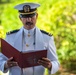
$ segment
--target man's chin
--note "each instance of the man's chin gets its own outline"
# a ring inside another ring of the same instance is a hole
[[[27,25],[29,26],[24,26],[24,28],[29,30],[33,28],[33,26],[31,25]]]

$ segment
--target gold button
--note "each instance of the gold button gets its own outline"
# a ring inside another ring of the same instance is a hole
[[[30,47],[28,46],[30,45],[26,44],[27,47]]]
[[[29,37],[32,35],[28,34],[28,38]]]

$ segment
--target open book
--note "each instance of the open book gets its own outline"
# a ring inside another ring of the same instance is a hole
[[[40,65],[37,63],[39,59],[41,59],[43,57],[47,57],[47,50],[35,50],[37,51],[33,50],[32,52],[32,50],[29,52],[24,53],[20,52],[15,48],[8,43],[3,39],[1,39],[1,51],[5,56],[9,58],[12,57],[14,58],[14,62],[15,61],[18,63],[19,67],[23,68],[36,66]]]

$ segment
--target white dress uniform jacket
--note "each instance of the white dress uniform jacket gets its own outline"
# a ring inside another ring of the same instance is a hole
[[[22,27],[19,31],[12,33],[11,33],[6,36],[6,41],[14,47],[21,52],[25,52],[29,50],[36,50],[34,51],[39,50],[47,49],[48,50],[47,55],[47,56],[50,60],[52,64],[52,69],[48,71],[50,74],[53,74],[58,71],[59,67],[59,64],[56,52],[56,48],[54,43],[54,39],[53,36],[50,36],[45,33],[41,31],[36,27],[30,30],[29,31],[25,29]],[[10,68],[6,70],[4,70],[4,66],[5,62],[9,59],[1,53],[0,54],[0,70],[5,73],[8,71],[9,71],[9,75],[21,75],[22,70],[21,69],[19,66],[17,66]],[[44,68],[45,69],[44,67],[40,65],[41,66],[38,66],[26,68],[23,69],[23,74],[26,75],[44,75],[44,70],[45,72]],[[30,36],[28,36],[28,31],[30,34]],[[35,45],[32,44],[35,43]],[[28,47],[27,45],[28,43]]]

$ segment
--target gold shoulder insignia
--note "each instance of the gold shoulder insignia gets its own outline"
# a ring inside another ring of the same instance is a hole
[[[53,35],[43,30],[40,30],[41,32],[49,36],[51,36]]]
[[[10,31],[5,34],[9,35],[15,33],[19,31],[19,29],[17,30]]]

